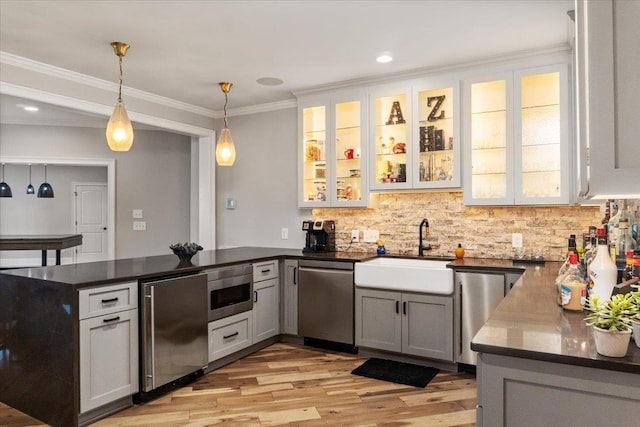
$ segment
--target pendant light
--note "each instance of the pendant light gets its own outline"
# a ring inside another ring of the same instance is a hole
[[[12,195],[12,191],[9,185],[5,182],[4,177],[4,169],[5,165],[6,164],[2,163],[2,182],[0,182],[0,197],[7,197],[5,198],[13,197]]]
[[[44,167],[45,171],[45,177],[44,181],[40,186],[38,190],[37,197],[40,198],[53,198],[54,194],[53,189],[49,183],[47,183],[47,166],[45,163]]]
[[[122,87],[122,60],[129,48],[128,44],[120,42],[112,42],[111,45],[115,53],[119,58],[119,87],[117,103],[108,123],[106,131],[106,136],[109,147],[113,151],[129,151],[133,143],[134,137],[133,129],[124,106],[121,95]]]
[[[28,185],[26,190],[26,194],[31,195],[35,194],[35,190],[32,184],[31,173],[32,166],[33,165],[29,164],[29,185]]]
[[[224,114],[224,128],[221,132],[216,147],[216,160],[219,166],[232,166],[235,161],[236,155],[234,143],[227,123],[227,102],[228,100],[227,95],[232,86],[232,83],[226,82],[220,82],[219,84],[222,91],[225,95]]]

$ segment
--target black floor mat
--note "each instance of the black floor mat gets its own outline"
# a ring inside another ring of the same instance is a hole
[[[350,373],[357,375],[380,380],[424,388],[436,375],[439,371],[439,369],[412,364],[376,358],[371,358]]]

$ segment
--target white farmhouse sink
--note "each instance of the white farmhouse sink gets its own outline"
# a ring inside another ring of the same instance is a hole
[[[451,294],[453,290],[453,270],[445,266],[451,261],[379,257],[371,260],[355,264],[354,282],[356,286],[401,291],[418,292],[436,294]]]

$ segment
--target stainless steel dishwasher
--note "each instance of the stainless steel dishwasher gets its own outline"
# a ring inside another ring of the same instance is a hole
[[[455,318],[457,342],[456,355],[456,362],[471,365],[476,365],[477,353],[470,348],[471,340],[488,319],[495,308],[502,300],[507,293],[519,280],[521,273],[512,273],[500,272],[492,273],[476,271],[455,271],[455,290],[456,294],[455,309],[456,314]]]
[[[305,338],[305,343],[316,344],[308,340],[322,340],[328,342],[344,344],[342,350],[354,352],[354,297],[353,262],[306,260],[300,260],[298,271],[298,333]]]

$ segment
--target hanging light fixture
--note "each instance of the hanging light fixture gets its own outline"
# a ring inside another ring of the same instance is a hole
[[[232,166],[235,161],[236,155],[234,143],[229,129],[227,123],[227,102],[228,100],[227,95],[232,86],[232,83],[226,82],[220,82],[219,84],[222,91],[225,95],[224,114],[224,128],[221,132],[216,147],[216,160],[219,166]]]
[[[35,190],[33,184],[32,186],[31,172],[32,166],[33,165],[29,164],[29,185],[28,185],[26,190],[26,194],[31,194],[31,195],[35,194]]]
[[[47,183],[47,166],[45,163],[44,167],[45,171],[45,177],[44,181],[40,186],[37,193],[37,197],[40,198],[53,198],[54,194],[53,189],[49,183]]]
[[[12,195],[12,191],[9,185],[5,182],[4,177],[4,169],[5,165],[6,164],[2,163],[2,182],[0,182],[0,197],[7,197],[5,198],[13,197]]]
[[[121,95],[122,87],[122,60],[129,48],[128,44],[120,42],[112,42],[111,44],[115,53],[119,58],[119,87],[117,103],[108,123],[106,131],[106,136],[109,147],[113,151],[129,151],[133,143],[134,137],[133,129],[124,106]]]

